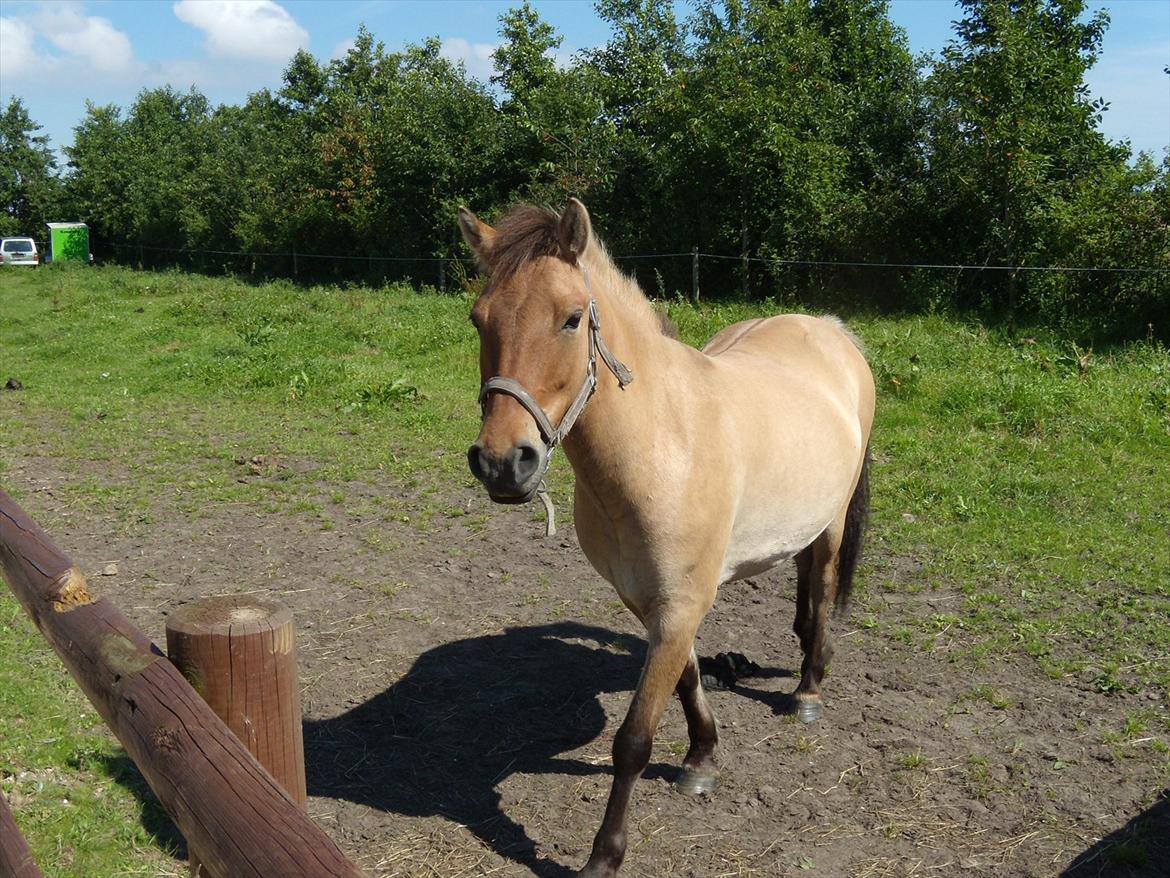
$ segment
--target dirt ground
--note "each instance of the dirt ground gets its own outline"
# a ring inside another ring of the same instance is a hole
[[[266,514],[253,507],[225,506],[192,518],[161,498],[128,537],[111,512],[77,511],[62,499],[81,478],[114,484],[135,476],[93,463],[65,468],[52,459],[28,456],[14,460],[5,484],[91,577],[91,582],[161,645],[166,613],[203,595],[254,590],[277,596],[293,609],[297,622],[311,813],[372,876],[568,876],[585,861],[609,791],[611,743],[638,675],[644,648],[636,622],[584,560],[571,527],[547,540],[531,509],[497,508],[470,487],[449,492],[469,516],[434,519],[427,525],[386,518],[375,498],[392,491],[412,510],[427,501],[393,485],[318,485],[314,496],[339,498],[318,514]],[[712,798],[686,798],[671,787],[687,741],[683,711],[673,703],[659,731],[650,767],[635,793],[624,876],[722,876],[1170,876],[1170,809],[1166,755],[1144,742],[1108,743],[1129,711],[1163,707],[1156,692],[1102,694],[1078,678],[1050,679],[1024,658],[974,668],[954,656],[963,632],[944,632],[928,651],[857,623],[870,615],[892,630],[938,613],[962,614],[961,596],[943,587],[920,595],[861,587],[854,614],[836,626],[837,650],[821,722],[802,727],[786,711],[801,657],[791,627],[795,579],[788,569],[725,587],[700,632],[700,655],[737,650],[764,667],[763,675],[709,695],[720,724],[722,783]],[[893,573],[913,569],[913,559],[881,559]],[[262,467],[240,466],[240,478],[269,478]],[[866,552],[882,555],[879,539]]]

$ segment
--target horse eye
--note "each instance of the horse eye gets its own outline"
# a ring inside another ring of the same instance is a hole
[[[569,316],[562,329],[570,331],[575,331],[579,326],[583,315],[583,311],[579,310]]]

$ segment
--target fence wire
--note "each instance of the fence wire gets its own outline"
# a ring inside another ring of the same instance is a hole
[[[683,258],[763,264],[823,267],[1027,272],[1086,273],[1124,273],[1151,274],[1170,273],[1170,266],[1109,267],[1091,266],[1059,266],[941,263],[917,263],[791,259],[779,257],[719,254],[696,251],[614,255],[614,261]],[[295,251],[250,251],[161,247],[152,245],[111,243],[106,245],[119,250],[162,252],[189,255],[214,255],[256,258],[311,259],[357,262],[382,262],[396,263],[410,262],[475,264],[474,258],[455,256],[401,256],[336,254]]]

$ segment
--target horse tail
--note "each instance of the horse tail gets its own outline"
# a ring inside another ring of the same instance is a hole
[[[838,582],[835,605],[838,612],[844,611],[848,605],[852,589],[854,576],[861,552],[864,532],[868,518],[870,495],[869,484],[870,450],[867,444],[858,481],[847,509],[837,566]]]

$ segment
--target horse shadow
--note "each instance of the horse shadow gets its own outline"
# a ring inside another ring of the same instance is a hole
[[[644,641],[589,625],[569,622],[509,629],[500,634],[466,639],[437,647],[420,656],[405,676],[381,693],[341,715],[325,720],[307,720],[304,725],[308,791],[312,795],[342,799],[384,811],[413,816],[441,816],[466,827],[500,855],[525,866],[542,878],[566,878],[575,872],[539,854],[525,829],[504,812],[497,786],[512,773],[578,775],[612,773],[609,765],[598,766],[560,755],[593,742],[606,728],[607,718],[599,694],[634,689],[646,651]],[[672,777],[679,769],[655,763],[646,776]]]
[[[1152,806],[1132,819],[1128,823],[1079,854],[1060,874],[1060,878],[1150,878],[1160,878],[1170,873],[1170,788],[1161,792]]]

